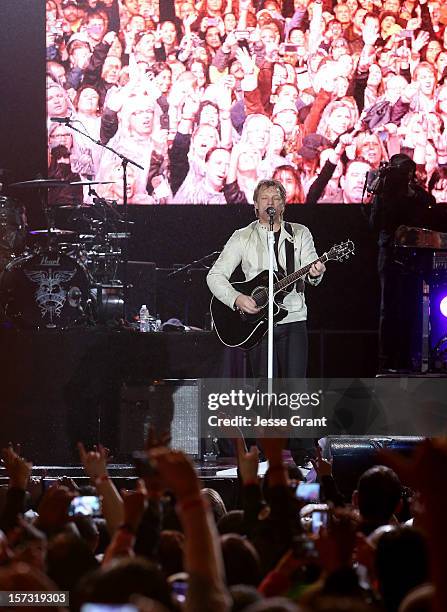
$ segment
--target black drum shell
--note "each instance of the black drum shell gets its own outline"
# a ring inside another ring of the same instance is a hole
[[[89,298],[90,283],[88,274],[82,264],[75,259],[58,251],[48,250],[39,253],[16,258],[6,268],[1,281],[1,296],[6,318],[14,322],[18,327],[26,329],[46,329],[50,328],[65,329],[72,327],[83,320],[85,307]]]

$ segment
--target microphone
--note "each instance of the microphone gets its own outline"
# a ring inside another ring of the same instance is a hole
[[[64,124],[67,124],[71,121],[71,117],[60,117],[62,118],[56,117],[51,117],[50,120],[52,122]]]
[[[275,209],[273,207],[269,207],[266,209],[266,213],[271,217],[273,217],[276,213]]]

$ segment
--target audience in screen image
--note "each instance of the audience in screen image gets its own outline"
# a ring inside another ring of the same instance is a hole
[[[71,117],[79,129],[139,163],[144,169],[135,168],[127,198],[133,204],[253,204],[253,187],[262,179],[280,179],[286,185],[288,204],[360,204],[365,174],[398,153],[408,154],[417,164],[417,181],[441,203],[447,201],[447,15],[439,0],[264,0],[202,0],[197,3],[187,0],[48,0],[46,27],[47,63],[47,117]],[[72,171],[85,180],[111,180],[115,172],[113,154],[73,131],[70,141],[58,142],[69,149]],[[122,188],[104,196],[122,204]],[[49,148],[56,146],[49,120]]]

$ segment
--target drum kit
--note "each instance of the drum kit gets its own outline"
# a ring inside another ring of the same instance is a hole
[[[8,189],[25,189],[38,191],[45,216],[47,228],[28,230],[25,208],[19,200],[0,195],[0,303],[2,319],[19,328],[32,329],[68,329],[78,325],[123,318],[124,295],[123,284],[120,279],[125,242],[130,236],[129,232],[120,230],[127,227],[114,203],[98,197],[93,198],[93,203],[86,205],[64,205],[47,207],[47,190],[75,184],[66,181],[41,178],[10,184]],[[64,228],[55,227],[55,218],[61,214],[65,217]],[[97,181],[80,181],[75,185],[89,185],[104,184]]]

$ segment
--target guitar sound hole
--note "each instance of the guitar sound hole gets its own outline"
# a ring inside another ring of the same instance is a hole
[[[267,304],[268,299],[268,295],[264,288],[260,288],[254,290],[251,297],[255,300],[257,306],[261,308]]]

